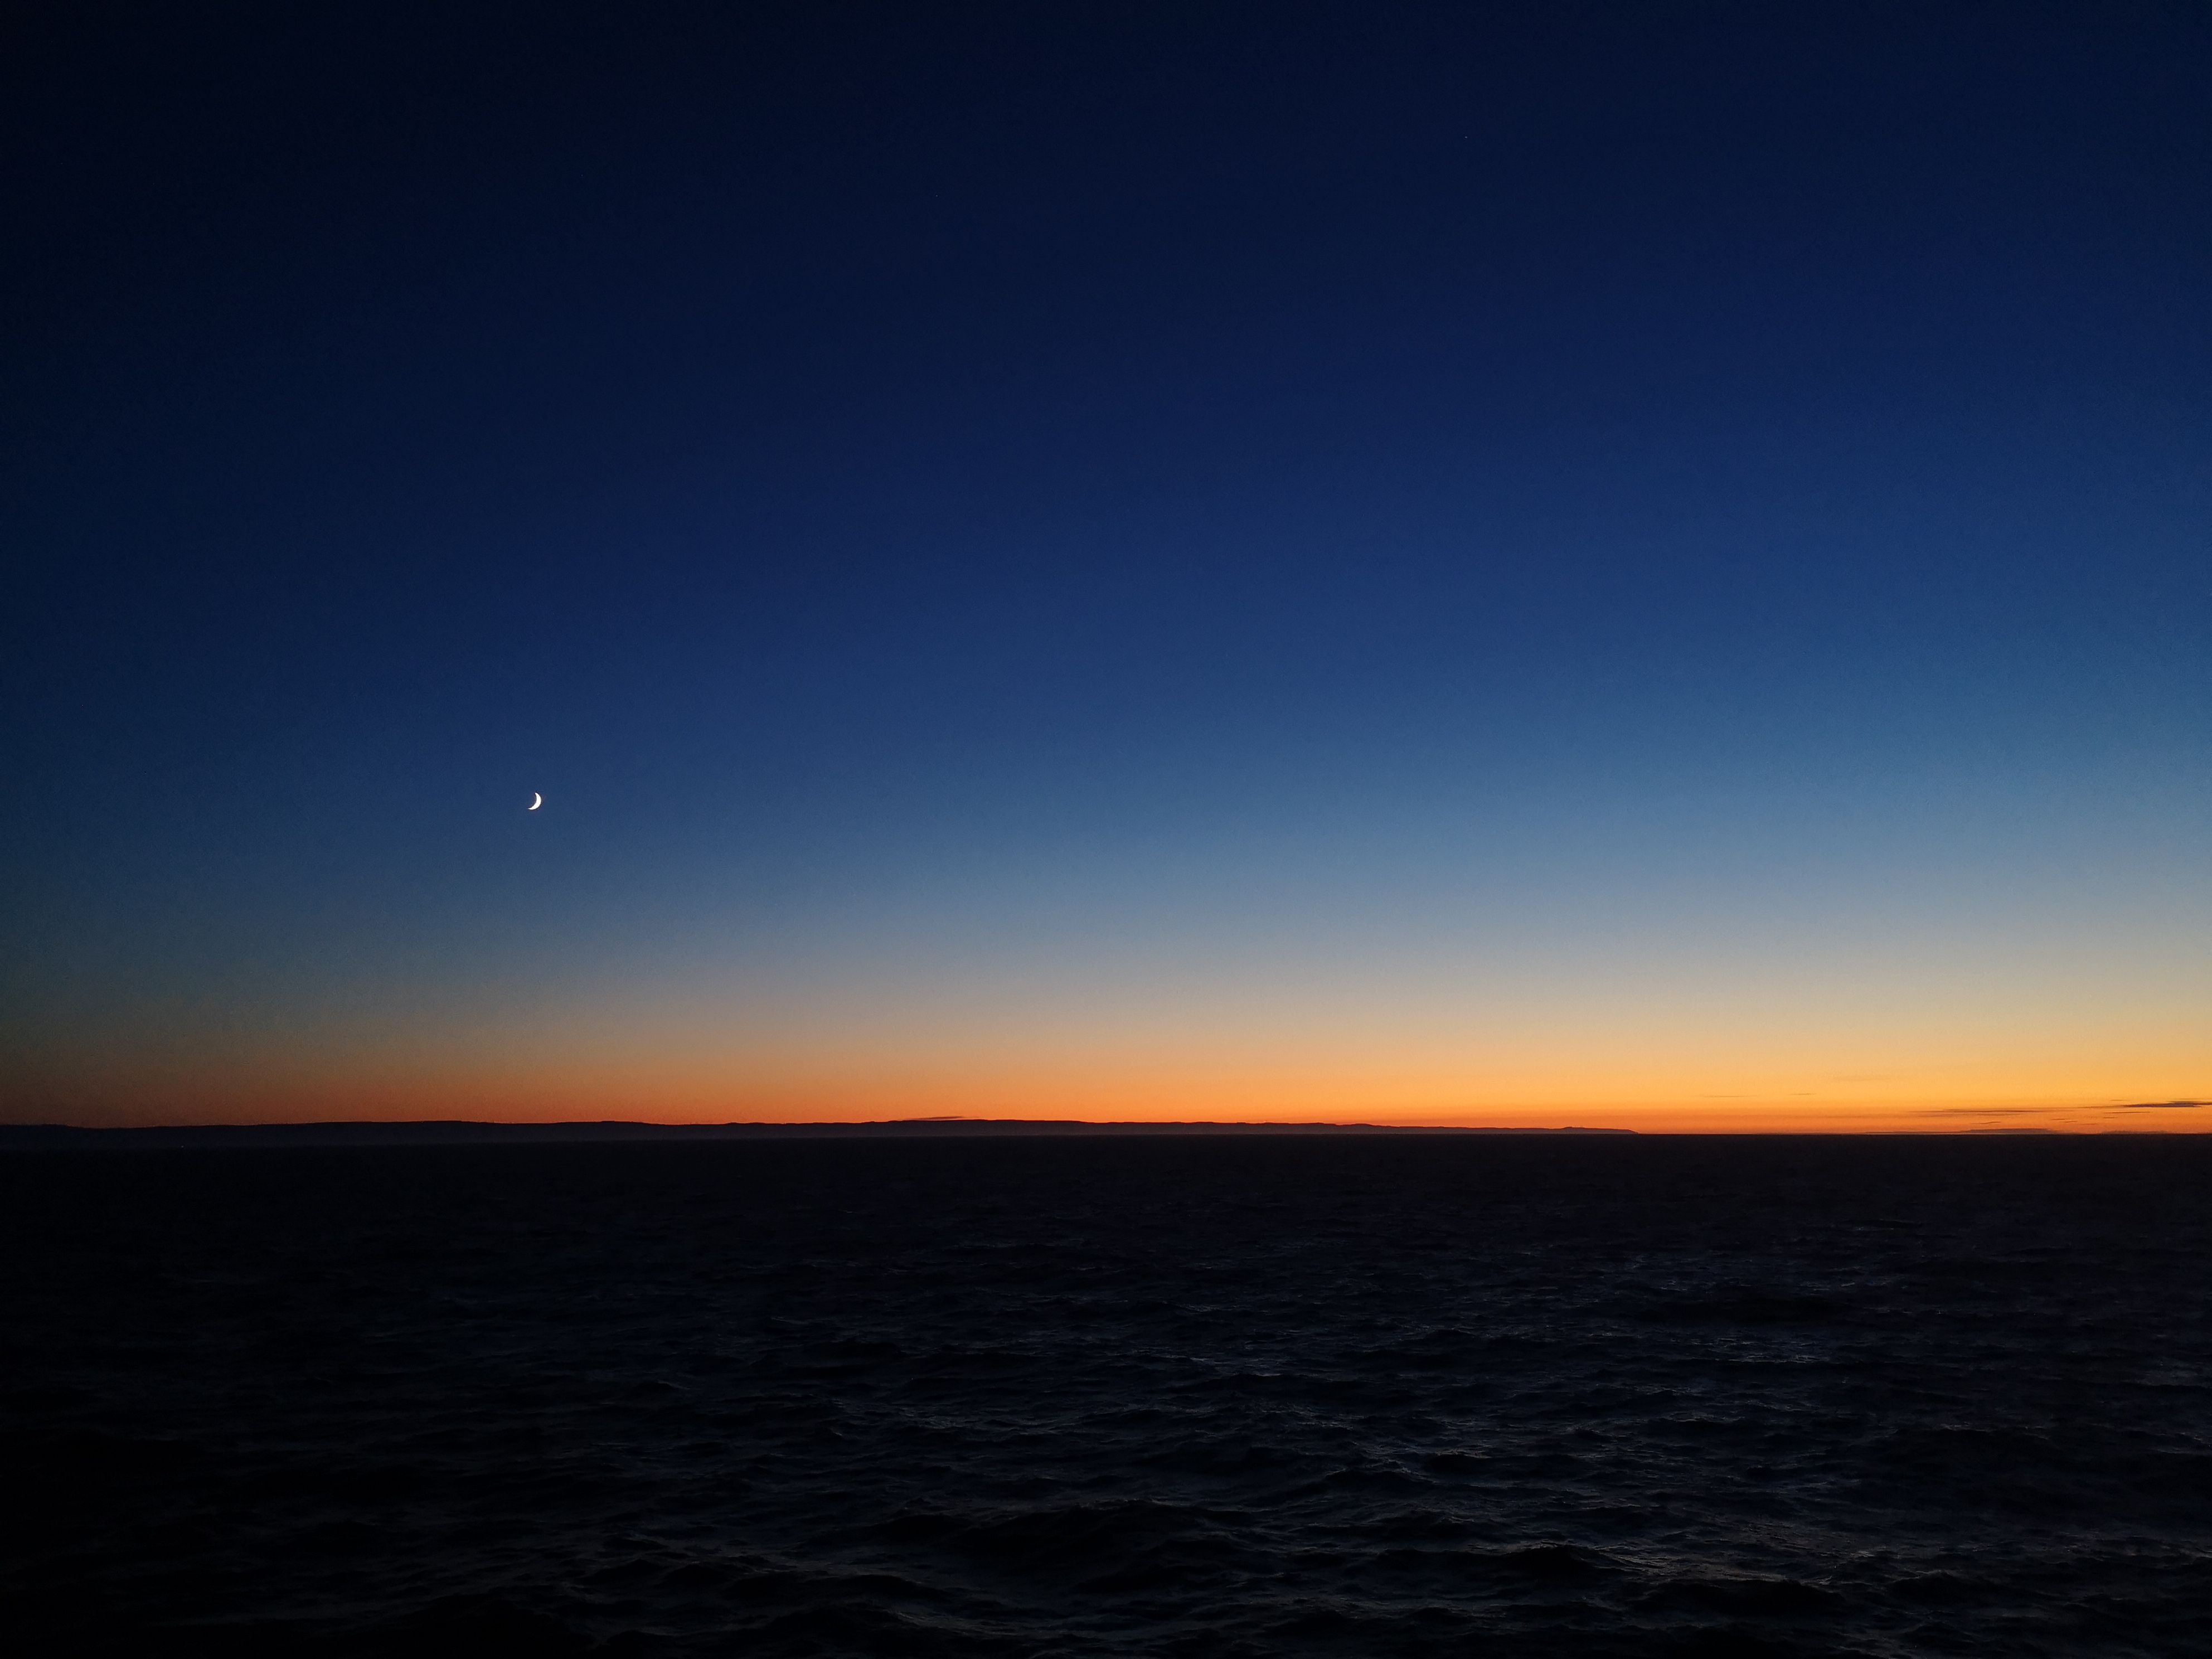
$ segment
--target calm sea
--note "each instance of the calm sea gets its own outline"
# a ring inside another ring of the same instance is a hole
[[[5,1625],[24,1656],[716,1655],[1112,1656],[2187,1656],[2212,1652],[2212,1138],[1000,1140],[10,1153],[0,1157]]]

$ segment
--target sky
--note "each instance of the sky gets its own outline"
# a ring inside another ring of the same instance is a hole
[[[87,1125],[386,1118],[801,1121],[962,1115],[1838,1131],[2212,1128],[2212,12],[2149,4],[809,4],[26,8],[0,60],[7,222],[0,383],[0,1120]]]

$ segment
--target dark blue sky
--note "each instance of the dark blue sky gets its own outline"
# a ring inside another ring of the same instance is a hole
[[[699,1055],[668,1110],[902,1101],[834,1057],[921,1054],[948,1091],[1042,1043],[1036,1078],[1127,1061],[1178,1102],[1253,1097],[1274,1027],[1328,1031],[1346,1077],[1418,1052],[1426,1082],[1344,1085],[1344,1110],[1447,1112],[1465,1100],[1646,1098],[1575,1069],[1630,1029],[1702,1033],[1651,1075],[1719,1077],[1765,1032],[1808,1079],[1856,1042],[1899,1099],[1952,1101],[1936,1070],[1990,1073],[2009,1017],[2045,1031],[2100,950],[2133,964],[2121,1002],[2173,1012],[2130,1038],[2104,1024],[1992,1092],[2040,1100],[2212,1085],[2201,950],[2208,787],[2212,15],[2185,6],[808,6],[34,9],[8,53],[5,731],[9,1070],[21,1114],[281,1112],[367,1055],[443,1108],[481,1085],[501,1111],[657,1097],[667,1054]],[[1918,1009],[2014,1010],[1909,1037]],[[549,1074],[522,1059],[588,1025]]]

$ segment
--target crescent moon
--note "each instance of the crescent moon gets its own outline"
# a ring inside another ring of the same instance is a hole
[[[538,810],[542,805],[543,798],[541,793],[533,793],[533,799],[527,810],[533,811]]]

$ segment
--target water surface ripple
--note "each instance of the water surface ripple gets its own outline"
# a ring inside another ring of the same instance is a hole
[[[14,1153],[0,1158],[5,1254],[6,1620],[35,1655],[919,1655],[2175,1656],[2212,1651],[2212,1346],[2206,1290],[2212,1142],[2197,1139],[1644,1139],[959,1141]]]

